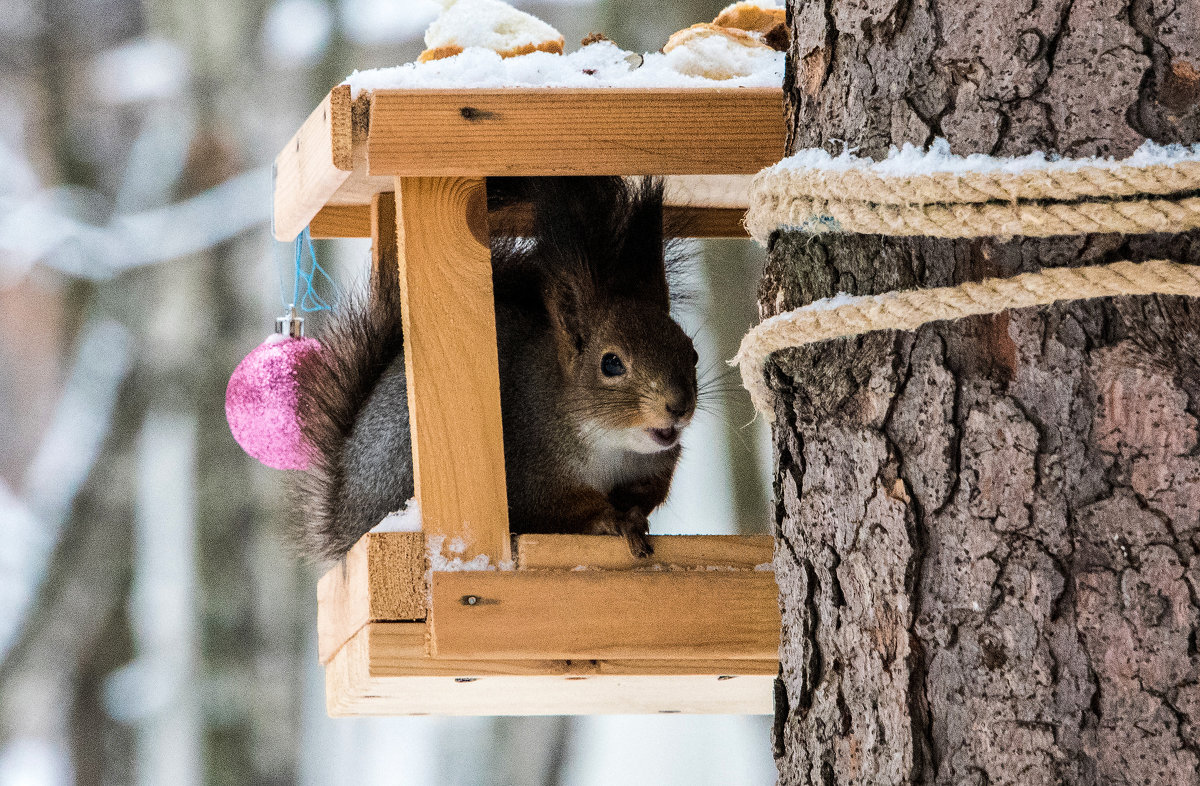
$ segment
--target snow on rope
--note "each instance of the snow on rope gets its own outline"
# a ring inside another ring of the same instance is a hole
[[[909,145],[880,162],[859,158],[849,151],[835,158],[821,149],[805,150],[759,173],[753,180],[745,226],[763,245],[775,229],[795,229],[811,233],[837,232],[899,236],[966,237],[1022,235],[1039,236],[1109,232],[1128,234],[1180,231],[1200,227],[1200,146],[1145,144],[1128,159],[1047,159],[1042,153],[1016,158],[950,155],[946,140],[937,140],[928,152]]]
[[[1177,232],[1200,226],[1200,147],[1144,145],[1129,159],[1048,159],[1042,154],[1006,159],[983,156],[952,157],[943,139],[927,152],[907,146],[879,163],[846,153],[835,158],[821,150],[805,151],[761,172],[754,179],[746,224],[752,235],[762,243],[778,228],[814,233],[837,232],[948,237],[996,235],[1046,236],[1059,234]],[[1065,301],[1111,296],[1160,294],[1200,296],[1200,266],[1156,260],[1074,268],[1053,268],[1004,279],[989,279],[950,287],[892,292],[871,296],[839,295],[766,319],[746,335],[734,360],[757,409],[773,420],[770,391],[762,369],[769,355],[781,349],[878,330],[914,330],[926,323]]]

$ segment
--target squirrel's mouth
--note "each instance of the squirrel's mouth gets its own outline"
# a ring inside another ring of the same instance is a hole
[[[668,448],[673,446],[679,441],[680,430],[674,427],[667,428],[646,428],[645,432],[653,439],[655,443],[664,448]]]

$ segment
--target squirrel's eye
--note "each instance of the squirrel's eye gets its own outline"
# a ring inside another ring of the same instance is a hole
[[[601,364],[601,370],[604,375],[610,377],[620,376],[626,373],[626,369],[624,364],[620,357],[614,353],[607,353],[602,357]]]

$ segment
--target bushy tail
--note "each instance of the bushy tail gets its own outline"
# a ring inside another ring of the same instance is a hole
[[[382,510],[360,504],[362,480],[355,476],[362,464],[354,454],[355,428],[385,373],[398,360],[402,363],[403,340],[399,288],[396,273],[374,276],[375,288],[370,294],[349,295],[338,306],[320,336],[321,350],[308,355],[299,369],[299,411],[302,431],[313,453],[310,469],[301,476],[297,489],[300,502],[300,544],[306,555],[316,559],[338,559],[385,514],[399,506],[387,507],[391,500],[379,500]],[[407,446],[407,409],[393,413],[396,428],[404,431],[402,442]],[[411,456],[396,471],[408,470],[411,487]]]

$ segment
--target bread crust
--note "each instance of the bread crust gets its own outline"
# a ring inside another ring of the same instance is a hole
[[[718,26],[738,29],[766,34],[771,31],[777,26],[786,24],[786,13],[784,8],[764,8],[751,2],[740,2],[726,8],[714,19],[713,23]]]
[[[539,51],[562,55],[564,50],[564,39],[560,38],[555,40],[542,41],[535,44],[527,44],[496,52],[503,58],[515,57]],[[424,50],[418,57],[418,62],[427,62],[452,57],[464,51],[463,47],[456,45],[445,45]]]
[[[687,44],[692,41],[714,36],[726,38],[732,42],[750,48],[770,48],[754,33],[738,29],[722,27],[714,23],[699,23],[672,34],[663,48],[662,52],[669,52],[673,49]]]

